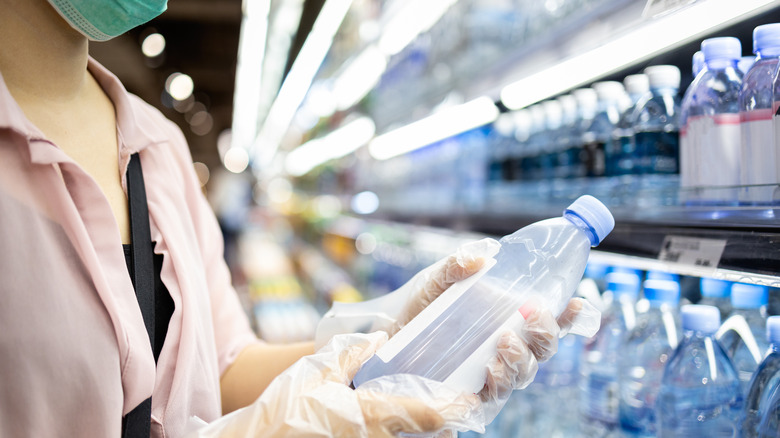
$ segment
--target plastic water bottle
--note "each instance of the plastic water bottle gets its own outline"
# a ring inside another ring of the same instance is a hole
[[[753,33],[753,49],[756,56],[755,62],[749,71],[745,74],[739,96],[739,108],[740,112],[742,157],[740,173],[740,185],[773,184],[779,182],[776,166],[776,150],[772,120],[774,95],[773,86],[780,59],[780,23],[757,26]],[[761,187],[743,188],[740,192],[740,202],[752,204],[767,204],[771,202],[774,187]]]
[[[721,315],[721,320],[725,320],[732,312],[731,299],[730,297],[731,293],[732,282],[713,278],[703,277],[700,280],[700,288],[701,298],[697,304],[716,306],[719,310]]]
[[[680,286],[676,281],[664,280],[646,280],[643,284],[645,298],[649,301],[650,307],[648,311],[638,316],[636,326],[629,333],[620,357],[619,368],[620,378],[619,383],[620,391],[619,412],[620,426],[624,436],[631,437],[655,437],[657,432],[654,408],[665,366],[679,342],[680,330],[677,319],[677,307],[680,295]]]
[[[585,345],[581,367],[580,390],[580,413],[582,420],[582,431],[585,436],[604,436],[617,429],[618,423],[619,388],[618,383],[618,362],[628,332],[633,329],[636,320],[634,307],[640,288],[640,279],[637,274],[626,272],[611,272],[606,276],[607,287],[605,300],[610,300],[609,306],[602,314],[601,330]]]
[[[740,58],[738,64],[738,68],[743,74],[744,77],[747,73],[757,60],[755,56],[744,56]]]
[[[572,166],[574,165],[570,152],[575,146],[579,145],[578,132],[578,112],[577,99],[571,94],[566,94],[555,99],[560,103],[562,111],[562,122],[558,139],[558,151],[557,168],[555,174],[556,178],[561,179],[573,178]]]
[[[651,94],[645,96],[636,106],[634,118],[635,139],[637,152],[639,174],[679,174],[679,120],[680,102],[678,96],[681,77],[680,71],[676,66],[668,65],[658,65],[646,68],[645,73],[649,80]]]
[[[752,376],[763,358],[763,354],[768,346],[765,333],[768,298],[768,288],[759,285],[736,283],[731,287],[731,302],[733,309],[728,319],[726,319],[717,334],[717,338],[729,355],[738,373],[742,388],[743,395],[747,394]]]
[[[555,100],[547,100],[542,103],[542,107],[544,111],[545,115],[546,128],[545,137],[542,142],[540,155],[542,171],[542,182],[543,188],[542,195],[550,195],[552,189],[551,185],[555,177],[558,170],[559,138],[561,134],[563,110],[559,101]]]
[[[569,151],[571,167],[571,178],[581,178],[587,176],[586,159],[586,153],[584,149],[584,144],[586,136],[593,122],[599,107],[599,98],[594,88],[580,88],[571,92],[575,98],[578,106],[578,126],[575,145]]]
[[[711,204],[732,203],[736,197],[733,189],[711,189],[715,187],[732,187],[739,184],[740,156],[740,134],[738,97],[742,82],[742,74],[738,69],[737,63],[741,56],[741,45],[738,39],[730,37],[705,39],[701,45],[705,58],[706,66],[692,82],[682,103],[680,144],[683,161],[681,168],[681,181],[684,187],[703,187],[705,191],[691,195],[691,201]]]
[[[464,392],[476,393],[483,387],[486,376],[485,366],[496,353],[496,342],[503,332],[518,325],[535,308],[547,308],[556,316],[564,310],[582,277],[591,247],[599,244],[613,228],[614,220],[608,209],[596,198],[586,195],[579,198],[564,211],[562,217],[544,220],[527,226],[501,239],[501,245],[494,264],[487,265],[477,274],[452,286],[397,333],[364,364],[353,380],[355,387],[378,376],[402,373],[418,375],[446,383]]]
[[[698,75],[701,70],[705,67],[704,54],[700,49],[699,51],[695,52],[692,58],[692,74],[694,78]]]
[[[598,98],[598,109],[590,125],[583,135],[583,141],[585,156],[586,177],[599,177],[605,175],[606,167],[605,149],[607,144],[611,141],[614,129],[619,121],[623,108],[625,89],[621,82],[611,81],[595,82],[591,87],[596,91]]]
[[[774,392],[780,391],[780,354],[780,316],[773,316],[768,318],[767,323],[766,336],[770,344],[768,353],[759,366],[753,376],[748,393],[745,400],[745,410],[742,422],[743,438],[751,438],[758,437],[758,429],[765,411],[769,410],[770,399]]]
[[[644,74],[627,75],[623,82],[630,101],[630,106],[623,111],[613,133],[612,138],[605,151],[606,157],[606,172],[607,176],[631,175],[635,173],[636,161],[636,144],[634,140],[634,110],[639,100],[649,93],[650,89],[649,78]]]
[[[775,389],[772,395],[767,403],[767,407],[762,415],[760,424],[758,430],[758,436],[761,438],[778,438],[780,434],[780,390]]]
[[[656,403],[656,414],[659,437],[737,437],[739,420],[743,406],[743,399],[737,374],[728,356],[714,336],[720,324],[720,314],[717,308],[704,305],[685,305],[681,310],[683,338],[665,367],[658,399]]]

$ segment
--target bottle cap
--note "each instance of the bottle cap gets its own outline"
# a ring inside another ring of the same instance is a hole
[[[597,279],[601,279],[605,277],[609,269],[609,266],[605,264],[595,263],[588,260],[585,270],[584,276],[588,278]]]
[[[577,101],[575,97],[570,94],[559,96],[556,100],[560,103],[564,117],[564,119],[572,119],[576,118],[577,108]]]
[[[646,74],[633,74],[625,77],[623,81],[624,86],[627,93],[636,95],[643,94],[649,91],[649,80]]]
[[[649,80],[649,84],[651,88],[679,88],[681,79],[681,76],[679,68],[673,65],[658,65],[647,67],[644,71]]]
[[[556,129],[560,128],[563,112],[562,107],[559,101],[555,100],[547,100],[542,103],[542,107],[545,113],[546,121],[548,129]]]
[[[647,279],[660,280],[667,280],[672,281],[679,282],[679,275],[672,273],[660,271],[648,271],[647,275]]]
[[[780,315],[776,315],[768,317],[766,325],[767,339],[771,344],[780,345]]]
[[[731,37],[718,37],[716,38],[705,39],[701,44],[701,49],[704,54],[705,62],[707,62],[718,59],[737,60],[741,58],[741,43],[737,38]]]
[[[780,23],[773,23],[757,26],[753,32],[753,53],[756,54],[760,51],[772,47],[780,47]]]
[[[701,331],[707,333],[715,333],[718,329],[720,325],[720,312],[716,307],[707,305],[684,305],[681,309],[682,329],[686,330]]]
[[[531,116],[532,126],[532,131],[537,131],[545,128],[546,116],[543,106],[540,104],[535,104],[529,107]]]
[[[731,292],[731,282],[728,281],[710,278],[701,278],[700,283],[701,294],[705,297],[716,298],[725,298],[729,296]]]
[[[693,54],[692,60],[692,73],[695,78],[699,73],[705,66],[704,55],[703,51],[698,51]]]
[[[676,281],[657,279],[648,279],[643,284],[645,297],[651,302],[672,304],[675,305],[679,302],[680,292],[680,285]]]
[[[637,274],[625,272],[612,272],[606,275],[607,290],[611,291],[616,297],[622,295],[627,295],[633,298],[637,297],[640,287],[640,278]]]
[[[752,309],[759,308],[768,304],[768,288],[765,286],[742,283],[735,283],[731,289],[731,303],[734,308],[743,309]]]
[[[613,216],[606,206],[593,196],[587,195],[583,195],[573,202],[564,212],[564,216],[572,214],[578,217],[587,224],[592,232],[590,236],[592,246],[597,246],[613,229],[615,224]]]
[[[595,90],[591,88],[580,88],[572,91],[572,95],[574,96],[581,111],[594,111],[598,103],[598,96]]]
[[[625,94],[625,89],[622,83],[615,81],[602,81],[592,84],[592,88],[596,91],[599,100],[606,101],[610,101],[617,100]]]

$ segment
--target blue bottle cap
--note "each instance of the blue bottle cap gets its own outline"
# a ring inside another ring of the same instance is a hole
[[[767,338],[769,342],[776,345],[780,345],[780,315],[776,315],[774,316],[770,316],[767,320],[766,326]]]
[[[596,263],[589,261],[586,266],[584,276],[588,278],[597,279],[601,279],[605,277],[609,269],[610,269],[609,265],[604,264]]]
[[[651,280],[662,280],[679,281],[679,275],[672,273],[660,271],[648,271],[646,279]]]
[[[725,298],[729,296],[731,292],[731,282],[728,281],[710,278],[701,278],[700,283],[701,294],[705,297],[716,298]]]
[[[755,309],[768,304],[768,288],[765,286],[742,283],[736,283],[732,286],[731,293],[731,303],[734,308],[743,309]]]
[[[760,51],[772,47],[780,47],[780,23],[773,23],[769,24],[761,25],[755,28],[753,32],[753,53],[756,54]]]
[[[640,286],[640,278],[637,274],[625,272],[612,272],[606,275],[607,290],[611,291],[616,297],[622,295],[627,295],[634,299],[638,294]]]
[[[707,305],[684,305],[681,309],[682,329],[686,330],[701,331],[708,334],[715,333],[718,329],[720,325],[720,312],[716,307]]]
[[[704,55],[703,51],[698,51],[693,54],[692,60],[692,73],[695,78],[699,73],[705,66]]]
[[[705,39],[701,44],[701,49],[704,54],[705,62],[718,59],[724,59],[737,60],[741,58],[742,53],[741,44],[739,39],[732,37],[719,37],[715,38]]]
[[[592,246],[597,246],[612,230],[615,224],[614,219],[611,213],[604,204],[594,197],[589,195],[583,195],[573,202],[564,212],[564,216],[570,214],[574,214],[587,224],[591,228],[592,234],[590,237]]]
[[[675,305],[679,302],[680,292],[680,286],[678,282],[670,280],[660,279],[648,279],[643,284],[645,297],[652,303],[663,303]]]

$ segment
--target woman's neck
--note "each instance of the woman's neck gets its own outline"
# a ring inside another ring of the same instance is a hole
[[[87,81],[88,39],[73,29],[45,0],[0,0],[0,8],[4,9],[0,17],[0,72],[13,97],[20,103],[58,105],[71,103],[82,95]]]

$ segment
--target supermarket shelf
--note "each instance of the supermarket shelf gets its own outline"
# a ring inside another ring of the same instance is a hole
[[[628,263],[639,269],[656,269],[685,275],[717,277],[732,280],[780,287],[780,220],[764,216],[762,221],[756,209],[732,207],[734,214],[719,220],[705,219],[717,216],[715,209],[673,209],[680,215],[660,217],[654,222],[646,220],[640,221],[625,219],[616,213],[616,225],[613,231],[598,248],[598,253],[620,255],[611,262],[624,265]],[[509,214],[498,215],[488,214],[456,215],[378,215],[368,219],[379,223],[406,224],[416,227],[428,227],[467,232],[496,237],[508,234],[526,225],[548,217],[558,216],[563,208],[559,208],[555,211],[538,211],[531,215]],[[768,210],[779,216],[780,210]],[[748,219],[736,220],[740,217]]]

